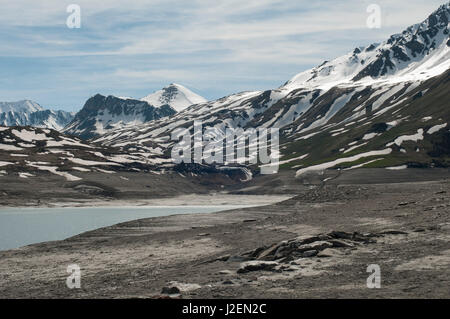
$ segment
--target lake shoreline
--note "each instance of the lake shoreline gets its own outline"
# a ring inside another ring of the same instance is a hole
[[[450,298],[450,251],[447,246],[450,236],[450,223],[447,212],[450,201],[450,179],[432,182],[416,182],[397,184],[378,184],[330,185],[300,191],[297,197],[270,205],[210,213],[188,214],[136,220],[98,229],[64,240],[33,245],[14,250],[0,252],[0,295],[11,298],[159,298],[164,287],[173,286],[179,287],[183,298],[411,298]],[[330,249],[322,257],[312,254],[305,257],[298,256],[285,262],[283,258],[270,261],[275,268],[254,267],[247,271],[240,271],[246,261],[263,262],[252,255],[256,251],[262,252],[287,242],[304,239],[313,242],[315,237],[330,238],[328,234],[351,237],[358,233],[363,243],[345,239],[337,240],[349,246]],[[379,264],[382,271],[383,288],[377,291],[366,288],[368,264]],[[65,285],[67,265],[79,264],[82,272],[81,289],[70,290]]]
[[[211,194],[198,194],[180,195],[173,197],[165,197],[149,199],[131,200],[123,200],[117,199],[103,200],[70,201],[41,203],[38,205],[0,205],[0,210],[10,208],[85,208],[132,207],[196,207],[206,206],[213,207],[227,205],[246,206],[250,207],[255,206],[267,205],[286,200],[295,196],[294,194],[280,195],[249,195],[227,194],[221,194],[213,193]]]
[[[267,205],[209,213],[187,214],[134,220],[97,229],[63,240],[42,243],[0,252],[0,294],[5,298],[161,298],[164,287],[175,286],[181,290],[181,298],[450,298],[450,274],[450,222],[448,211],[450,204],[450,175],[447,170],[413,170],[400,171],[374,170],[347,171],[325,184],[320,184],[321,180],[330,177],[334,171],[302,179],[285,178],[282,174],[249,182],[234,190],[227,189],[230,195],[278,194],[297,193],[295,197]],[[69,290],[65,284],[67,276],[66,267],[74,263],[80,266],[82,273],[82,289]],[[370,263],[380,265],[382,273],[382,289],[367,289],[367,267]],[[302,244],[302,240],[315,243],[305,255],[279,248],[288,243]],[[258,267],[245,268],[246,262],[257,263]],[[211,196],[205,191],[204,201],[210,203]],[[330,236],[344,237],[339,239]]]
[[[48,208],[37,207],[27,208],[18,208],[0,209],[0,251],[4,251],[55,240],[64,240],[81,234],[90,231],[119,224],[147,218],[154,218],[177,215],[184,215],[204,213],[212,213],[222,211],[255,207],[250,205],[229,205],[207,206],[189,206],[144,206],[100,207],[70,207]]]

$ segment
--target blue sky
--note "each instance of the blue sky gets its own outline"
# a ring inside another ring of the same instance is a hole
[[[79,110],[89,97],[97,93],[140,98],[173,82],[180,83],[209,99],[215,99],[236,92],[248,90],[260,90],[278,87],[299,72],[346,53],[355,47],[385,40],[390,34],[400,32],[407,26],[421,21],[445,1],[423,0],[371,1],[359,0],[315,1],[293,0],[225,0],[221,1],[205,0],[125,0],[92,1],[84,0],[0,0],[0,101],[33,100],[45,107],[73,111]],[[365,9],[372,3],[380,4],[382,21],[380,29],[369,29],[366,25],[368,14]],[[74,3],[81,7],[81,29],[70,29],[66,27],[67,6]]]

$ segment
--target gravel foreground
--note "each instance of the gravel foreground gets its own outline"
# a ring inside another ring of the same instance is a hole
[[[165,298],[169,296],[173,298],[450,298],[450,177],[441,175],[440,180],[361,184],[364,178],[352,179],[353,173],[333,180],[331,184],[298,188],[297,196],[277,204],[209,214],[180,215],[133,221],[89,232],[66,240],[33,245],[14,250],[0,252],[0,297],[5,298]],[[76,264],[81,267],[81,289],[67,289],[67,265]],[[379,265],[381,272],[381,289],[367,289],[368,265]]]

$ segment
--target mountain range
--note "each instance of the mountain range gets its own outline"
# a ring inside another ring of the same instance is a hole
[[[63,131],[68,134],[75,135],[84,139],[90,139],[126,126],[133,126],[170,116],[185,109],[193,104],[205,102],[207,100],[179,84],[170,84],[170,85],[139,100],[129,97],[125,97],[105,96],[98,94],[88,99],[82,109],[76,114],[74,118]]]
[[[172,115],[183,110],[191,105],[206,102],[204,98],[191,91],[182,85],[173,83],[141,99],[126,97],[105,96],[98,94],[88,99],[82,109],[75,114],[63,111],[55,111],[42,108],[38,103],[28,100],[13,102],[0,102],[0,125],[7,126],[29,126],[52,129],[78,136],[84,139],[89,139],[100,135],[112,130],[126,126],[140,124]]]
[[[68,123],[72,121],[74,114],[69,112],[59,110],[57,111],[45,109],[41,107],[38,103],[28,100],[24,100],[16,102],[0,102],[0,125],[5,126],[26,126],[43,127],[58,130],[62,130]]]
[[[172,85],[141,100],[96,95],[89,100],[63,132],[90,139],[94,144],[139,158],[146,158],[139,164],[151,170],[177,168],[170,158],[170,152],[175,143],[170,136],[177,128],[186,128],[193,132],[193,121],[203,121],[203,129],[212,128],[224,134],[226,128],[280,128],[280,168],[292,170],[300,177],[312,170],[321,170],[329,168],[350,169],[361,167],[384,167],[390,169],[402,169],[408,167],[450,166],[450,113],[448,107],[450,87],[450,48],[449,31],[450,3],[441,6],[422,22],[406,28],[402,33],[393,35],[384,42],[356,48],[345,55],[298,74],[278,88],[264,91],[241,92],[213,101],[206,102],[197,96],[187,93],[176,85]],[[258,170],[258,165],[247,165],[244,169],[250,169],[254,175]],[[199,167],[183,168],[198,173]]]

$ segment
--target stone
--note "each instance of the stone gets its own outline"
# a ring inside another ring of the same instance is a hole
[[[231,262],[243,262],[252,260],[255,258],[244,256],[238,256],[234,255],[236,256],[230,256],[228,260],[226,261]]]
[[[274,259],[278,259],[283,258],[290,255],[294,249],[289,246],[281,246],[280,248],[279,246],[275,253],[274,258]]]
[[[318,236],[318,239],[322,241],[326,241],[332,239],[329,235],[323,234],[322,234]]]
[[[336,249],[331,248],[327,248],[317,254],[317,257],[324,258],[335,257],[342,256],[343,254],[342,252]]]
[[[200,289],[202,287],[198,284],[194,283],[183,283],[175,281],[174,281],[167,283],[167,287],[170,289],[173,289],[173,291],[179,290],[177,291],[181,292],[188,292]]]
[[[219,261],[227,261],[229,260],[231,256],[229,255],[225,255],[220,257],[216,260]]]
[[[333,247],[352,247],[356,246],[354,244],[343,240],[334,239],[329,241],[329,242],[333,244]]]
[[[297,247],[302,245],[311,243],[317,241],[321,240],[320,239],[318,236],[299,236],[289,241],[288,243],[290,247]]]
[[[388,235],[407,235],[408,233],[402,231],[394,230],[386,230],[388,231],[384,231],[379,234]]]
[[[211,235],[208,233],[201,233],[196,236],[200,237],[204,237],[209,236]]]
[[[297,251],[302,252],[304,252],[310,250],[316,250],[320,251],[324,249],[333,247],[333,244],[327,241],[317,241],[312,243],[303,245],[297,248]]]
[[[275,255],[275,251],[276,252],[278,248],[279,250],[279,246],[277,243],[269,248],[261,252],[257,258],[259,260],[261,260],[271,255]]]
[[[151,299],[168,299],[166,300],[173,299],[181,299],[181,296],[177,296],[173,295],[174,296],[164,295],[154,295],[156,296],[152,296]]]
[[[293,267],[292,267],[288,265],[285,265],[281,266],[278,270],[278,271],[283,272],[292,272],[298,269]]]
[[[366,244],[369,243],[376,243],[376,240],[374,240],[368,237],[364,236],[364,235],[357,232],[354,232],[352,236],[352,240],[358,242],[362,242]]]
[[[163,287],[161,293],[164,294],[169,295],[173,295],[180,294],[180,292],[181,292],[179,288],[174,286],[170,286],[172,287]]]
[[[362,236],[367,237],[382,237],[381,235],[373,233],[367,232],[369,233],[363,233]],[[407,215],[406,215],[402,217],[407,217]]]
[[[240,255],[244,256],[248,256],[255,257],[255,258],[263,251],[267,249],[266,245],[265,247],[261,247],[248,251],[245,252]]]
[[[316,250],[309,250],[307,251],[306,251],[302,253],[302,257],[307,258],[316,256],[318,253],[318,251]]]
[[[237,273],[245,273],[255,271],[274,271],[276,266],[278,266],[278,262],[264,261],[251,261],[243,263],[242,263],[240,268],[238,269]]]
[[[348,233],[340,231],[333,231],[328,234],[328,235],[333,238],[340,239],[351,239],[353,238],[353,234]]]

